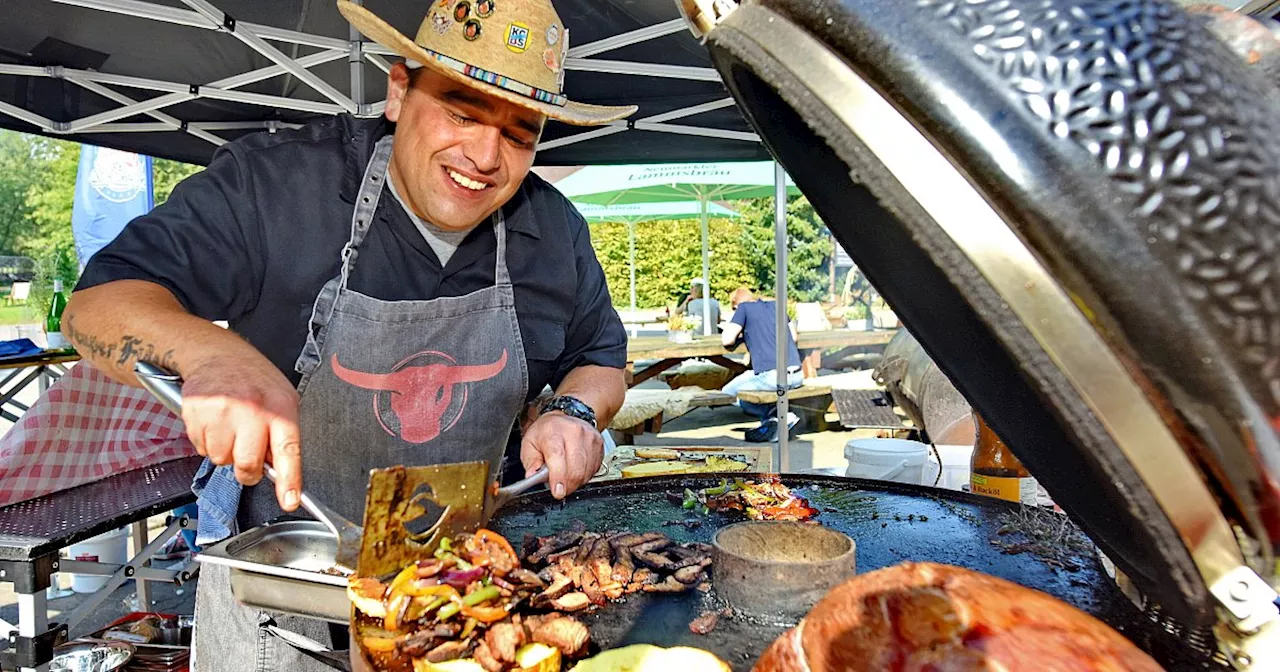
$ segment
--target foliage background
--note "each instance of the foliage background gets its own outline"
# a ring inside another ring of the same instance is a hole
[[[71,230],[71,214],[81,146],[76,143],[0,130],[0,255],[27,256],[36,260],[36,271],[27,313],[28,319],[37,319],[48,309],[54,278],[61,278],[69,291],[79,277],[79,266]],[[177,183],[202,167],[157,158],[152,165],[156,205],[164,201]]]
[[[734,219],[711,219],[710,224],[710,283],[712,297],[727,305],[729,293],[742,286],[772,297],[775,286],[774,200],[766,198],[724,204],[742,215]],[[677,304],[688,294],[692,278],[701,277],[701,240],[698,220],[663,221],[636,223],[637,307],[658,308]],[[788,293],[791,300],[814,301],[828,298],[833,239],[805,197],[790,197],[787,207],[788,245]],[[592,243],[603,267],[615,307],[623,311],[630,306],[627,226],[620,223],[591,224]]]
[[[27,316],[38,319],[47,308],[54,278],[61,278],[69,289],[80,275],[70,225],[80,148],[76,143],[0,130],[0,255],[31,256],[38,264]],[[710,226],[712,255],[710,259],[712,296],[727,305],[728,294],[741,285],[771,297],[774,293],[773,198],[725,203],[743,216],[733,219],[712,219]],[[636,225],[637,248],[637,299],[640,308],[657,308],[678,304],[688,293],[691,279],[701,276],[700,235],[697,220],[647,222]],[[788,273],[789,297],[794,301],[817,301],[828,297],[833,240],[805,197],[790,197],[787,205],[789,258]],[[625,310],[630,304],[626,225],[619,223],[592,224],[592,241],[605,272],[615,307]],[[163,203],[178,182],[202,168],[158,158],[152,163],[156,205]]]

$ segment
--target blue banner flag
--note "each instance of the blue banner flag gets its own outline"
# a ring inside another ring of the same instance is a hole
[[[72,228],[78,257],[82,270],[92,256],[115,238],[132,219],[150,211],[154,205],[151,157],[85,144],[81,148],[72,215]]]

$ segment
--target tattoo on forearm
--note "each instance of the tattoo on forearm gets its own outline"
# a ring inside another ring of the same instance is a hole
[[[173,360],[174,350],[161,352],[156,349],[155,345],[132,335],[124,335],[121,340],[120,354],[117,361],[118,366],[126,366],[133,360],[147,362],[173,371],[177,366]]]
[[[125,335],[118,344],[109,343],[93,335],[81,331],[76,328],[73,317],[65,320],[64,331],[68,338],[82,353],[86,353],[94,359],[111,361],[120,366],[127,366],[133,361],[143,361],[172,370],[176,370],[173,349],[161,352],[153,344],[131,335]]]
[[[75,327],[74,318],[69,316],[64,325],[64,331],[71,342],[79,349],[95,358],[110,360],[115,356],[115,345],[109,344],[93,335],[82,332]]]

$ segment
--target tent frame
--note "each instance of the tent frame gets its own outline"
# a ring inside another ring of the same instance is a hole
[[[230,127],[209,122],[184,122],[163,112],[164,108],[198,99],[222,100],[320,114],[350,113],[362,117],[377,117],[385,111],[385,101],[369,102],[362,100],[365,62],[385,73],[392,68],[386,56],[397,56],[392,50],[364,39],[353,27],[346,40],[237,20],[208,0],[181,0],[189,9],[164,6],[141,0],[34,0],[54,2],[166,23],[227,33],[274,64],[203,85],[158,80],[52,66],[46,67],[0,64],[0,75],[43,77],[67,81],[120,104],[117,108],[64,123],[0,101],[0,113],[31,124],[52,135],[106,133],[183,131],[219,147],[228,141],[211,131],[260,128],[269,131],[297,125],[266,120]],[[688,30],[683,19],[673,19],[570,48],[564,64],[567,70],[715,82],[721,79],[716,69],[592,58],[598,54]],[[698,136],[758,143],[760,138],[754,133],[666,122],[733,105],[731,97],[640,119],[617,123],[543,143],[540,148],[547,149],[632,130]],[[321,101],[236,91],[240,87],[284,74],[293,75],[327,100]],[[350,65],[351,91],[345,95],[309,69],[345,57]],[[322,51],[294,59],[280,51],[270,42],[315,47]],[[164,94],[142,102],[111,87],[120,87],[156,91]],[[142,113],[153,118],[154,122],[119,122]]]

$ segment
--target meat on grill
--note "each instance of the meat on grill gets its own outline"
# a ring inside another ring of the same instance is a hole
[[[705,581],[710,563],[710,546],[703,544],[675,544],[662,532],[634,533],[606,532],[602,534],[573,532],[535,539],[530,543],[529,562],[541,567],[536,578],[548,586],[544,592],[534,598],[535,605],[549,603],[562,610],[586,608],[583,602],[599,606],[633,592],[684,592]],[[572,537],[573,543],[564,545]]]

